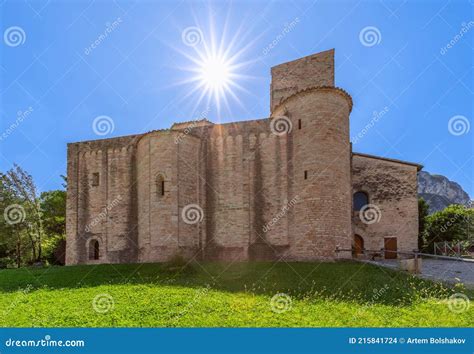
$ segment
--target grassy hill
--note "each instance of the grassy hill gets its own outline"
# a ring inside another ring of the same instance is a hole
[[[461,312],[449,305],[448,298],[455,293],[464,293],[473,299],[473,292],[450,288],[401,273],[366,264],[351,262],[332,263],[242,263],[229,265],[216,263],[193,264],[185,267],[169,264],[143,264],[55,267],[35,269],[0,270],[0,326],[69,327],[170,327],[189,327],[242,326],[246,327],[277,326],[289,327],[338,326],[474,326],[474,306]]]

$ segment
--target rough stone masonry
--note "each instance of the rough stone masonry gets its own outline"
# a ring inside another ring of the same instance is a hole
[[[167,261],[177,256],[187,259],[232,261],[261,260],[293,260],[298,261],[331,260],[356,256],[364,250],[386,250],[411,251],[417,247],[418,218],[417,197],[417,171],[422,167],[417,164],[352,152],[349,136],[349,117],[353,103],[349,94],[334,85],[334,49],[272,67],[270,118],[222,124],[214,124],[206,119],[175,124],[169,129],[153,131],[144,134],[68,144],[67,251],[66,264],[154,262]],[[397,254],[385,253],[387,258]]]

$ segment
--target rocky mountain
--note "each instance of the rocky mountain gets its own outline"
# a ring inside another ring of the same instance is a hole
[[[458,183],[451,181],[444,176],[431,174],[425,171],[420,171],[418,174],[418,195],[426,200],[429,205],[429,212],[432,213],[443,209],[450,204],[457,204],[466,205],[471,201],[469,196]]]

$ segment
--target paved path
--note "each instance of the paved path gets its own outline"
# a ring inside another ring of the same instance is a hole
[[[451,283],[457,283],[461,282],[470,288],[474,288],[474,261],[470,262],[453,261],[449,260],[433,259],[424,258],[422,261],[422,267],[420,276],[426,279]],[[376,261],[366,261],[369,263],[375,264],[394,269],[398,268],[398,260],[378,260]]]

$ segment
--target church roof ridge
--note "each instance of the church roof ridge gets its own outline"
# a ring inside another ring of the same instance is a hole
[[[203,119],[195,119],[187,121],[175,122],[171,125],[171,130],[174,126],[179,125],[191,123],[200,122],[205,122],[214,125],[215,123],[211,121],[206,118],[201,118]]]
[[[418,163],[397,159],[385,157],[369,154],[357,152],[352,152],[352,155],[356,155],[362,157],[370,158],[375,159],[382,160],[390,162],[395,163],[410,165],[417,167],[417,170],[420,171],[424,166]]]

